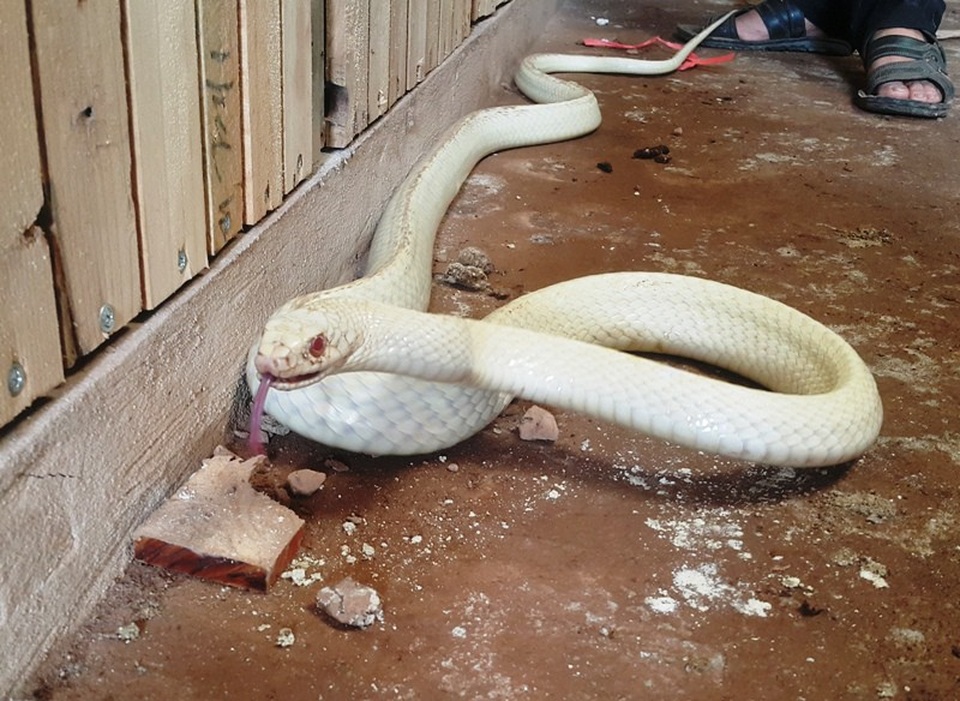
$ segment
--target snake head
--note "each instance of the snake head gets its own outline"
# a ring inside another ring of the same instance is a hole
[[[261,376],[273,377],[272,386],[277,389],[284,390],[296,389],[315,383],[342,367],[349,356],[355,340],[338,330],[343,328],[330,314],[314,309],[295,309],[283,308],[273,315],[266,324],[253,360],[254,367]]]

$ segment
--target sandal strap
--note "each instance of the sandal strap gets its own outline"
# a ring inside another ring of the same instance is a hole
[[[869,67],[876,59],[891,56],[901,57],[930,63],[940,69],[945,69],[946,65],[945,55],[940,45],[935,42],[928,42],[911,37],[896,35],[889,35],[869,40],[863,52],[864,65]]]
[[[755,9],[769,32],[769,40],[775,40],[801,38],[806,36],[805,22],[803,12],[789,0],[765,0],[759,4],[748,6],[738,11],[711,33],[711,38],[718,38],[734,40],[740,40],[735,21],[737,17]],[[711,18],[710,22],[715,21],[718,17]]]
[[[942,102],[946,103],[951,101],[955,95],[955,89],[953,84],[942,68],[923,60],[915,60],[888,64],[873,70],[868,74],[866,93],[875,94],[878,87],[882,84],[895,81],[904,82],[923,80],[931,82],[939,89],[942,95]]]
[[[754,6],[767,29],[771,40],[801,38],[806,36],[805,18],[801,9],[788,0],[767,0]]]

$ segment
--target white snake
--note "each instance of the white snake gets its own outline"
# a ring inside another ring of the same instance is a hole
[[[489,153],[513,147],[570,139],[593,131],[601,121],[595,95],[580,85],[547,75],[552,72],[599,72],[649,75],[673,72],[722,17],[666,61],[543,54],[526,57],[515,79],[519,88],[537,104],[486,109],[467,115],[450,130],[441,144],[413,169],[388,204],[372,240],[366,275],[350,283],[295,299],[275,311],[248,357],[247,380],[258,406],[295,432],[332,447],[374,454],[418,454],[447,448],[485,427],[514,396],[587,414],[696,449],[742,459],[789,466],[830,466],[856,457],[870,447],[879,432],[882,410],[874,379],[855,351],[840,337],[816,321],[774,300],[719,283],[680,275],[628,272],[578,278],[521,297],[480,321],[425,313],[430,296],[433,243],[441,218],[475,164]],[[622,350],[653,351],[691,358],[738,372],[773,391],[752,389],[697,375],[626,353]]]

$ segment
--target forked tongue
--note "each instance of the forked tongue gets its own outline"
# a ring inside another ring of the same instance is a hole
[[[262,431],[261,427],[263,418],[265,413],[265,405],[267,394],[271,386],[275,379],[272,375],[267,374],[263,374],[260,379],[260,383],[255,397],[253,401],[250,419],[248,446],[251,452],[255,455],[261,455],[265,454],[265,446],[261,439]]]

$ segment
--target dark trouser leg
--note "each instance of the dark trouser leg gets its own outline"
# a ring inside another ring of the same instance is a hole
[[[851,42],[851,8],[858,0],[792,0],[795,5],[802,10],[804,17],[823,31],[829,36]]]
[[[854,47],[862,49],[867,41],[877,30],[898,27],[919,30],[932,39],[935,35],[945,11],[945,2],[941,0],[853,0],[850,40]]]

